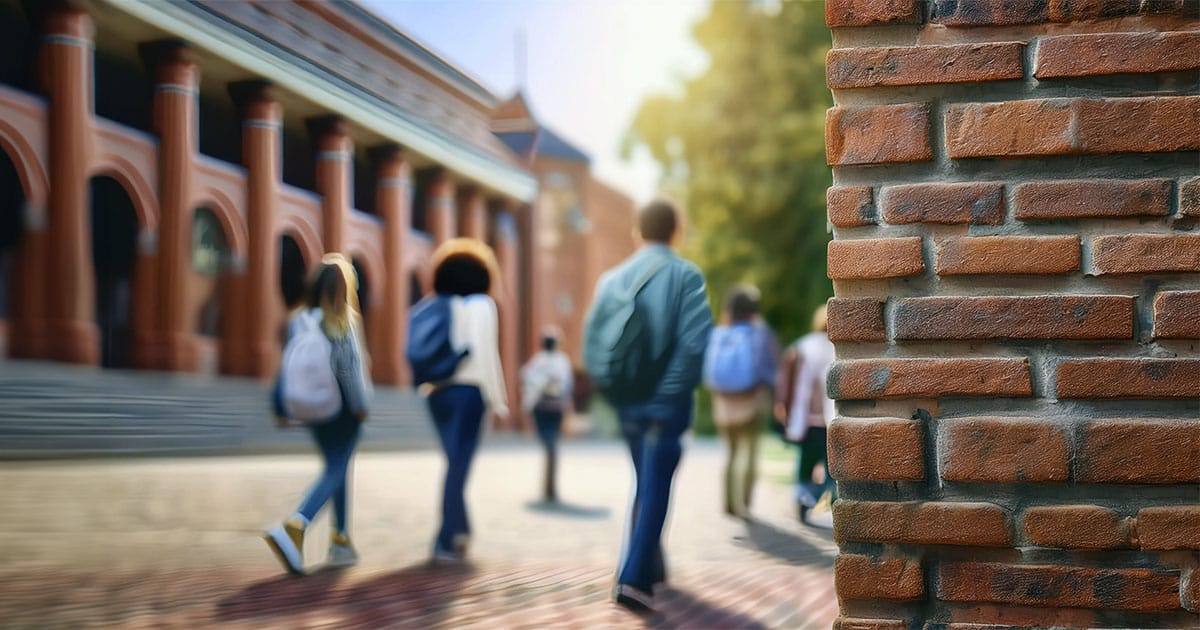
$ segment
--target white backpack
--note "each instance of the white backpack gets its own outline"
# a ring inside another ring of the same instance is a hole
[[[282,403],[288,417],[310,424],[319,424],[334,418],[342,406],[342,398],[339,386],[331,364],[332,344],[321,329],[321,312],[318,308],[299,313],[296,318],[296,330],[287,343],[284,350],[281,367]]]

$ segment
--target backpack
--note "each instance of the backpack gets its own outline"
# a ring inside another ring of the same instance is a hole
[[[342,407],[342,395],[331,364],[332,343],[321,329],[321,313],[318,308],[298,313],[295,320],[296,328],[285,347],[281,364],[280,383],[282,406],[288,417],[310,424],[319,424],[333,419]]]
[[[459,352],[454,349],[451,340],[452,314],[451,296],[433,295],[424,299],[416,305],[410,313],[406,357],[412,369],[414,385],[447,381],[453,377],[463,359],[469,354],[469,350]]]
[[[757,339],[757,329],[751,325],[720,326],[713,330],[705,356],[703,368],[704,382],[709,389],[718,393],[730,394],[750,391],[758,384]]]
[[[670,260],[665,257],[650,268],[628,290],[613,282],[606,283],[603,293],[597,296],[585,328],[583,356],[585,368],[597,389],[614,404],[627,404],[645,401],[654,394],[671,355],[669,350],[660,357],[653,356],[648,317],[636,299],[643,288]]]

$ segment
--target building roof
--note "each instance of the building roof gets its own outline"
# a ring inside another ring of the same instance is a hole
[[[514,152],[528,162],[532,162],[537,156],[544,156],[590,164],[591,159],[588,154],[537,120],[533,114],[523,94],[518,91],[514,96],[498,107],[492,117],[492,129],[498,138]]]

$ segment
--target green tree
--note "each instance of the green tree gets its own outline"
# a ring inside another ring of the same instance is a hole
[[[824,155],[824,117],[832,99],[824,81],[824,58],[830,46],[830,34],[824,22],[824,2],[784,0],[773,6],[768,3],[715,0],[708,16],[694,27],[693,37],[708,52],[710,63],[705,73],[684,82],[679,95],[656,95],[643,102],[624,144],[626,152],[644,144],[664,169],[663,189],[685,202],[689,219],[689,237],[684,250],[706,273],[714,306],[728,287],[739,282],[752,282],[763,291],[763,314],[786,342],[808,331],[812,311],[833,293],[826,275],[825,251],[828,240],[824,194],[832,179]]]

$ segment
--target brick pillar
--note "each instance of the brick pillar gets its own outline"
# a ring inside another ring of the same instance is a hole
[[[18,269],[33,271],[13,275],[18,303],[11,314],[7,342],[7,349],[9,356],[21,358],[40,358],[46,355],[46,274],[48,262],[48,243],[46,199],[39,194],[39,198],[26,200],[25,217],[25,230],[20,243]]]
[[[497,297],[499,314],[501,359],[507,387],[509,403],[514,427],[518,425],[529,428],[531,420],[520,414],[518,373],[520,366],[519,331],[520,322],[519,283],[519,244],[514,218],[509,211],[500,211],[495,214],[495,239],[493,245],[502,274],[503,292]]]
[[[840,414],[829,431],[831,473],[839,481],[840,499],[834,507],[835,536],[842,549],[835,568],[842,627],[1200,627],[1200,428],[1200,252],[1197,153],[1200,148],[1200,99],[1193,88],[1200,46],[1195,2],[947,2],[830,0],[825,6],[837,47],[827,56],[827,81],[838,105],[829,111],[825,140],[835,179],[826,199],[836,239],[828,246],[828,269],[837,297],[829,304],[829,333],[839,355],[827,382]],[[1071,96],[1086,84],[1087,98]]]
[[[404,265],[404,242],[409,231],[412,196],[412,169],[399,147],[387,147],[373,152],[377,175],[376,196],[377,214],[383,218],[383,249],[385,272],[377,282],[382,282],[379,293],[384,301],[377,317],[380,321],[378,349],[372,356],[374,377],[377,382],[400,386],[410,383],[410,377],[404,355],[406,340],[410,286],[410,279]]]
[[[200,75],[194,56],[185,45],[175,42],[162,42],[144,48],[155,77],[154,126],[159,138],[159,167],[160,219],[157,255],[159,331],[155,367],[168,370],[196,370],[199,360],[187,311],[191,277],[191,232],[194,210],[191,204],[194,191],[193,164],[198,142],[197,95]]]
[[[353,186],[353,142],[348,133],[345,123],[339,117],[315,119],[309,122],[316,149],[315,183],[317,191],[322,195],[323,241],[326,253],[338,252],[343,254],[346,244],[346,236]]]
[[[280,352],[278,326],[283,311],[278,288],[280,257],[276,225],[277,203],[281,174],[281,148],[280,129],[282,109],[267,84],[259,82],[231,84],[231,93],[241,106],[242,118],[243,165],[247,168],[247,215],[249,236],[244,305],[246,337],[242,346],[245,357],[238,361],[241,373],[262,378],[270,376],[276,369]]]
[[[487,202],[483,192],[477,186],[467,186],[462,189],[458,197],[458,223],[460,236],[486,241],[488,237],[488,217]]]
[[[46,261],[47,303],[46,349],[48,358],[97,365],[100,359],[99,331],[95,322],[95,287],[91,259],[88,170],[92,148],[93,77],[92,70],[94,26],[91,17],[83,11],[65,7],[47,14],[42,54],[44,87],[48,99],[49,243],[50,255]]]
[[[455,205],[454,185],[448,173],[441,171],[432,176],[429,182],[429,187],[426,204],[426,227],[432,236],[436,246],[457,236],[457,219]]]

